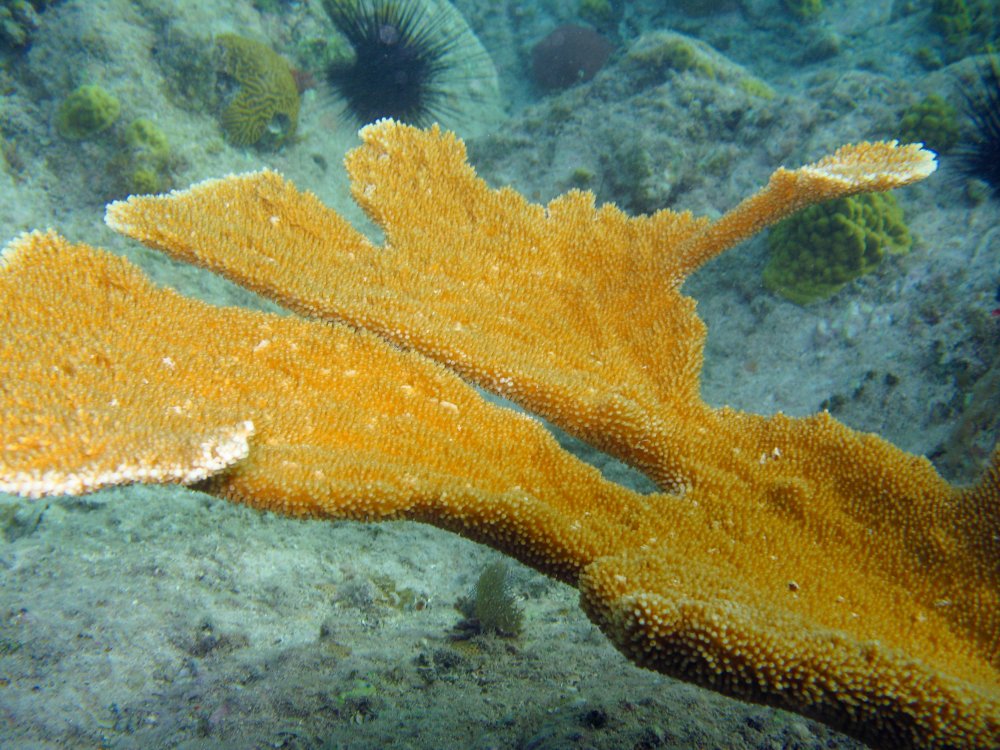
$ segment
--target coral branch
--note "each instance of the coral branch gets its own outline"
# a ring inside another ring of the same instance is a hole
[[[803,169],[777,171],[767,187],[715,223],[667,211],[634,220],[577,192],[536,207],[510,189],[490,190],[466,163],[464,147],[454,136],[384,122],[362,130],[365,144],[348,157],[356,199],[385,230],[386,246],[376,247],[318,201],[270,172],[218,180],[160,198],[133,198],[108,208],[108,223],[135,238],[235,279],[305,314],[370,330],[410,352],[343,325],[212,308],[154,288],[126,263],[44,234],[15,242],[0,278],[4,350],[0,479],[57,465],[69,476],[122,465],[132,438],[172,409],[187,419],[154,434],[152,454],[167,466],[185,465],[206,431],[253,422],[249,456],[213,477],[208,488],[226,497],[281,512],[335,518],[415,518],[490,544],[580,588],[582,607],[623,653],[638,663],[727,694],[800,712],[883,748],[993,748],[1000,742],[1000,452],[980,485],[963,491],[944,482],[927,460],[842,425],[825,413],[800,420],[709,408],[698,393],[705,328],[678,286],[696,266],[767,224],[812,201],[911,182],[933,171],[933,157],[917,147],[874,143],[848,148]],[[427,358],[505,394],[645,470],[670,493],[641,496],[609,483],[562,451],[534,421],[488,405],[461,380]],[[103,421],[74,443],[61,434],[75,426],[65,415],[98,413],[126,397],[120,424]],[[47,386],[54,395],[36,402],[31,395]],[[66,298],[57,318],[48,301]],[[135,481],[168,480],[135,472]]]

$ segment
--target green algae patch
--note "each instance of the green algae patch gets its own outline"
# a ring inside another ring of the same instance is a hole
[[[120,115],[120,103],[115,97],[102,87],[95,85],[84,85],[71,92],[60,106],[56,116],[56,129],[61,136],[70,140],[83,140],[93,137],[112,126]]]
[[[770,259],[763,273],[763,281],[767,288],[793,302],[804,305],[830,296],[849,282],[875,269],[886,254],[901,254],[910,251],[912,240],[901,209],[893,196],[885,193],[875,193],[837,199],[808,207],[776,225],[768,235]]]

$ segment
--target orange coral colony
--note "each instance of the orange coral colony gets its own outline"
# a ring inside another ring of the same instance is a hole
[[[990,748],[1000,746],[1000,473],[996,462],[976,487],[957,490],[942,480],[928,462],[820,414],[811,418],[765,417],[707,406],[698,393],[705,329],[679,285],[706,260],[802,206],[831,197],[907,184],[934,171],[933,155],[915,146],[861,143],[799,170],[778,170],[764,189],[715,222],[669,211],[632,219],[578,191],[537,207],[510,189],[492,190],[474,175],[459,139],[386,121],[362,130],[364,144],[347,158],[355,197],[386,234],[378,248],[315,198],[270,172],[227,178],[163,197],[135,198],[108,207],[108,224],[154,247],[227,276],[317,321],[211,307],[154,287],[126,262],[47,233],[24,236],[7,247],[0,276],[3,337],[0,488],[30,495],[82,492],[120,481],[190,481],[216,470],[208,488],[225,497],[281,512],[335,518],[414,518],[481,540],[579,588],[582,607],[623,653],[637,663],[730,695],[816,717],[879,748]],[[665,492],[644,497],[611,483],[566,453],[533,420],[488,404],[449,370],[505,395],[649,473]]]

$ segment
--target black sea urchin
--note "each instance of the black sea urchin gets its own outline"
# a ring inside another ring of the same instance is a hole
[[[365,124],[383,117],[389,117],[415,125],[426,125],[442,113],[448,113],[453,107],[448,103],[447,86],[450,77],[462,72],[455,70],[452,55],[463,42],[461,32],[448,26],[442,13],[430,11],[424,0],[322,0],[328,15],[353,48],[354,58],[348,61],[335,63],[328,69],[328,80],[345,101],[349,110],[360,123]]]
[[[969,141],[961,146],[957,153],[962,170],[968,175],[984,181],[991,187],[995,196],[1000,198],[1000,58],[991,53],[985,62],[979,66],[979,81],[963,91],[966,105],[966,111],[974,126],[974,133]]]

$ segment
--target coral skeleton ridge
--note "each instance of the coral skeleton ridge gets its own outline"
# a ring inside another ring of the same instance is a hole
[[[1000,472],[997,460],[974,488],[952,488],[924,458],[907,454],[874,435],[855,433],[826,414],[797,419],[711,408],[698,395],[705,328],[679,286],[702,263],[790,213],[817,201],[908,184],[934,171],[933,155],[917,146],[882,143],[852,145],[800,170],[778,169],[765,188],[714,222],[671,210],[633,219],[576,191],[537,207],[511,189],[492,190],[476,177],[454,135],[384,121],[362,129],[363,144],[346,159],[356,199],[386,234],[378,247],[315,198],[269,171],[211,181],[165,196],[132,198],[108,207],[109,225],[155,248],[222,274],[301,313],[302,319],[207,305],[155,286],[128,262],[50,233],[25,234],[7,246],[0,271],[0,325],[3,331],[0,489],[32,496],[86,492],[115,482],[197,482],[216,494],[277,512],[326,518],[415,518],[484,542],[580,589],[582,608],[626,656],[642,665],[736,697],[798,711],[882,748],[988,748],[1000,745]],[[648,473],[664,492],[642,496],[606,480],[563,450],[534,419],[486,403],[462,378],[496,391]]]

